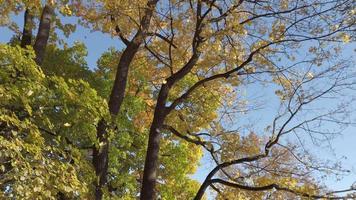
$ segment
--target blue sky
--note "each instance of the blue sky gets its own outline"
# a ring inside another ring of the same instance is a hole
[[[331,178],[326,181],[326,185],[333,189],[346,189],[356,181],[356,127],[349,127],[344,131],[342,136],[340,136],[332,141],[333,150],[325,148],[319,148],[314,153],[319,157],[325,159],[332,159],[330,160],[338,159],[344,156],[348,158],[342,162],[346,168],[351,169],[351,174],[337,182],[334,178]],[[119,49],[123,47],[119,39],[110,37],[109,35],[98,32],[91,32],[87,29],[78,26],[78,30],[73,34],[66,41],[70,44],[76,41],[82,42],[87,46],[88,52],[87,60],[89,68],[93,69],[96,65],[96,61],[104,51],[106,51],[110,46]],[[208,156],[205,156],[201,161],[201,165],[197,173],[192,176],[200,181],[204,180],[210,169],[214,166]],[[0,42],[7,43],[13,34],[14,33],[4,27],[0,27]],[[344,52],[346,57],[351,57],[355,62],[355,52],[356,44],[349,44]],[[22,29],[23,21],[23,15],[13,16],[13,20],[18,23],[20,29]],[[274,109],[272,106],[263,111],[269,113],[268,109]],[[356,105],[354,102],[352,109],[356,110]],[[351,117],[356,121],[355,114]],[[250,93],[247,89],[246,93]],[[356,94],[349,94],[352,95],[356,95]]]

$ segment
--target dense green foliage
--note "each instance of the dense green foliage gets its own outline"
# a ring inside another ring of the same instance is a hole
[[[56,197],[60,192],[68,196],[85,196],[89,190],[89,184],[94,178],[91,172],[90,162],[85,159],[87,152],[80,149],[83,147],[95,143],[95,125],[100,118],[108,118],[105,100],[98,96],[95,90],[91,88],[87,82],[69,79],[65,81],[62,77],[45,75],[39,67],[33,61],[34,53],[30,50],[24,50],[17,46],[13,47],[6,45],[1,45],[1,88],[1,143],[2,155],[1,160],[2,175],[1,184],[3,196],[26,199],[31,199],[38,196],[48,199]]]

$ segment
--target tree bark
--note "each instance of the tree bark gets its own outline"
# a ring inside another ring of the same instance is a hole
[[[117,69],[116,76],[109,100],[109,109],[111,114],[116,116],[119,112],[121,106],[125,95],[125,89],[126,89],[129,66],[138,50],[141,43],[141,42],[137,44],[135,43],[130,43],[129,45],[124,51],[121,56]]]
[[[158,161],[160,140],[160,135],[159,130],[163,125],[166,116],[175,108],[171,107],[166,107],[166,102],[169,92],[171,88],[175,83],[183,78],[191,70],[198,60],[200,53],[195,49],[192,56],[182,69],[177,72],[166,79],[167,83],[162,85],[158,96],[157,103],[155,109],[153,121],[151,125],[150,130],[148,145],[146,153],[146,157],[144,169],[142,186],[141,191],[140,200],[153,200],[155,197],[155,193],[156,173],[158,165]],[[195,46],[198,47],[199,43]]]
[[[92,160],[97,179],[95,185],[95,199],[97,200],[101,200],[103,195],[102,187],[106,184],[107,180],[108,160],[109,145],[107,136],[106,131],[106,125],[104,120],[100,120],[97,127],[97,138],[99,141],[99,146],[93,148],[93,160]]]
[[[19,45],[23,48],[24,48],[28,45],[31,45],[32,35],[32,34],[33,16],[31,14],[29,9],[27,8],[24,14],[24,24],[23,31],[21,39],[21,44]]]
[[[201,41],[198,41],[194,48],[193,54],[188,62],[184,66],[184,67],[177,72],[166,79],[167,83],[162,85],[158,96],[157,103],[155,109],[153,121],[151,125],[150,130],[148,145],[146,153],[146,157],[144,169],[142,186],[141,191],[140,200],[153,200],[155,197],[155,193],[156,173],[158,165],[158,161],[160,140],[160,135],[159,130],[163,125],[165,118],[175,107],[166,107],[166,101],[170,90],[173,85],[184,77],[191,70],[198,60],[200,53],[196,50]],[[197,30],[196,38],[198,36],[201,30]]]
[[[109,101],[109,111],[112,116],[117,116],[120,110],[125,94],[125,92],[129,67],[134,57],[138,50],[139,45],[131,43],[124,51],[121,56],[118,66],[116,76],[112,90]],[[103,194],[102,190],[107,181],[107,177],[106,179],[108,169],[109,143],[107,136],[106,127],[106,123],[103,119],[98,123],[97,132],[97,138],[101,146],[93,148],[93,163],[97,178],[98,178],[95,189],[95,200],[101,200]]]
[[[138,51],[140,46],[143,42],[148,30],[153,12],[158,0],[150,0],[147,4],[147,8],[145,9],[145,13],[141,20],[139,29],[131,41],[126,41],[125,43],[127,46],[123,52],[120,58],[115,78],[113,87],[110,95],[109,102],[109,111],[112,116],[115,117],[119,114],[120,109],[125,96],[125,91],[127,83],[127,79],[130,65],[134,57]],[[103,195],[103,187],[107,184],[107,179],[109,148],[109,141],[108,141],[106,128],[107,126],[105,121],[101,120],[98,125],[97,130],[97,138],[101,146],[93,148],[93,163],[96,174],[98,179],[95,185],[95,200],[101,200]]]
[[[144,170],[143,182],[142,183],[140,199],[143,200],[151,200],[155,198],[155,190],[154,192],[156,181],[156,170],[158,166],[158,160],[160,140],[160,134],[158,130],[159,124],[160,119],[156,119],[156,121],[152,125],[150,129],[149,137],[148,146],[146,153],[146,157],[145,161]]]
[[[158,165],[159,150],[160,140],[160,135],[159,130],[162,126],[164,122],[165,118],[167,114],[167,109],[165,105],[166,100],[169,92],[170,86],[166,84],[163,84],[160,91],[154,113],[154,118],[152,124],[150,128],[149,138],[144,168],[143,179],[141,190],[140,199],[143,200],[153,200],[155,197],[156,173]]]
[[[109,111],[112,116],[117,116],[119,112],[125,95],[125,91],[127,82],[127,78],[129,69],[129,66],[138,50],[139,45],[131,43],[124,51],[121,56],[118,66],[116,76],[112,90],[109,101]],[[107,181],[106,174],[107,176],[108,166],[109,142],[107,136],[106,127],[106,123],[103,119],[98,123],[97,132],[97,138],[101,146],[93,148],[93,163],[96,174],[98,178],[95,191],[95,200],[101,200],[103,194],[102,189]]]
[[[34,50],[36,55],[35,62],[36,60],[37,65],[41,65],[43,61],[45,53],[45,51],[48,41],[50,32],[51,24],[51,19],[53,14],[53,10],[50,5],[45,5],[45,6],[42,11],[40,22],[36,39],[34,46]]]

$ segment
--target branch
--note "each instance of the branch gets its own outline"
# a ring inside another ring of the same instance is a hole
[[[168,108],[168,110],[172,110],[176,108],[175,107],[189,96],[194,90],[208,82],[221,78],[228,78],[231,74],[240,70],[241,69],[250,62],[252,61],[254,55],[262,49],[262,48],[259,48],[251,53],[245,62],[244,62],[236,68],[224,73],[214,75],[207,78],[201,80],[197,82],[183,94],[179,97],[173,101],[173,102]],[[268,45],[264,46],[263,47],[263,48],[268,47],[266,46]]]
[[[306,37],[302,39],[289,39],[274,41],[262,46],[255,50],[251,52],[247,59],[240,65],[237,67],[231,70],[224,73],[216,74],[201,80],[197,82],[183,94],[175,100],[173,102],[168,108],[168,112],[174,109],[180,103],[184,100],[189,97],[189,96],[194,90],[208,82],[221,78],[229,78],[233,73],[237,72],[243,68],[252,61],[254,55],[258,53],[262,50],[268,47],[273,45],[278,44],[289,42],[303,42],[311,40],[317,40],[328,37],[338,32],[339,31],[334,31],[324,34],[326,35],[322,35],[314,37]],[[168,80],[172,78],[170,76],[170,78]],[[186,63],[189,64],[190,62]]]
[[[219,17],[213,18],[208,21],[213,22],[218,22],[225,18],[236,9],[242,4],[244,0],[239,0],[239,2],[235,5],[234,5],[228,9],[225,13],[221,14]]]
[[[205,11],[203,15],[201,14],[202,10],[201,5],[201,1],[198,1],[197,6],[196,21],[197,19],[194,34],[192,41],[192,55],[188,62],[178,71],[172,75],[168,78],[167,79],[167,85],[170,87],[185,76],[187,74],[188,74],[195,65],[197,62],[199,58],[201,53],[198,49],[202,42],[204,41],[200,34],[202,31],[203,26],[203,22],[205,18],[212,9],[213,3],[216,1],[212,1],[212,2],[209,8]],[[170,109],[168,112],[171,111]]]
[[[171,68],[171,65],[164,61],[163,59],[165,59],[164,56],[160,55],[162,54],[157,53],[153,50],[150,48],[149,47],[145,41],[145,46],[144,44],[145,50],[146,48],[149,52],[150,53],[159,61],[166,66],[170,68]]]
[[[73,145],[80,149],[92,149],[94,145],[86,146],[81,146],[81,147],[74,144],[73,143],[68,137],[64,136],[61,136],[66,140],[67,144]],[[55,136],[59,136],[59,134],[53,132],[41,127],[38,127],[39,130],[44,132],[45,133],[49,134],[47,135]]]
[[[137,32],[123,52],[120,58],[116,73],[113,87],[111,91],[109,102],[109,109],[111,114],[116,115],[118,114],[123,100],[124,98],[127,81],[127,77],[130,65],[134,57],[138,51],[141,44],[146,36],[155,7],[159,0],[151,0],[147,2],[147,3],[144,15],[140,22],[140,26]]]
[[[178,137],[187,141],[193,143],[197,145],[202,145],[204,148],[207,143],[203,141],[199,140],[195,140],[187,136],[180,133],[175,129],[171,126],[167,125],[162,125],[162,129],[163,128],[170,131],[172,133]]]
[[[286,187],[281,186],[275,183],[264,186],[248,186],[235,183],[227,181],[220,179],[212,179],[210,182],[210,184],[217,183],[222,184],[227,186],[236,188],[244,190],[253,191],[263,191],[275,189],[276,190],[289,192],[299,196],[312,198],[317,199],[340,199],[344,199],[347,197],[332,197],[327,195],[331,193],[327,193],[326,195],[313,195],[302,192],[296,191]],[[351,188],[347,190],[342,190],[342,192],[352,191],[356,191],[356,189],[352,188]]]
[[[125,38],[125,37],[122,33],[121,29],[120,29],[119,25],[116,24],[115,27],[115,31],[119,36],[120,38],[127,47],[129,45],[130,41]],[[110,15],[110,19],[113,24],[115,21],[115,17],[112,15]]]
[[[147,33],[148,36],[156,36],[163,40],[175,48],[177,48],[177,46],[173,43],[174,42],[170,40],[166,37],[158,33]]]
[[[292,122],[291,121],[304,104],[300,104],[300,105],[290,116],[283,124],[280,129],[276,137],[271,137],[269,141],[266,144],[264,149],[265,149],[264,153],[259,154],[234,160],[228,161],[229,162],[224,162],[218,165],[212,170],[210,172],[204,181],[196,195],[195,200],[200,200],[205,192],[205,191],[210,184],[210,182],[216,173],[220,170],[224,168],[228,167],[232,165],[239,164],[247,162],[253,162],[259,160],[268,156],[271,148],[276,144],[278,143],[279,139],[282,134],[281,134],[288,123]],[[276,121],[280,116],[278,116],[274,121],[274,125]]]

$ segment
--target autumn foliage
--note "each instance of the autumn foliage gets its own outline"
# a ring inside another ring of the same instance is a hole
[[[348,176],[348,171],[338,162],[326,162],[312,153],[313,148],[329,142],[345,127],[351,124],[350,113],[354,97],[350,95],[355,88],[355,70],[343,49],[355,40],[355,2],[351,0],[326,1],[320,0],[291,1],[287,0],[260,1],[236,0],[231,1],[201,0],[194,1],[156,0],[119,1],[115,0],[51,0],[47,1],[33,0],[0,1],[0,25],[13,31],[14,35],[9,43],[0,45],[0,199],[138,199],[144,200],[161,199],[206,199],[208,189],[218,199],[310,199],[355,198],[355,185],[340,191],[326,185],[321,177],[332,174]],[[88,66],[86,44],[79,41],[69,42],[72,34],[84,29],[101,32],[121,42],[106,50],[97,61],[97,66]],[[201,183],[191,176],[199,172],[199,162],[210,159],[209,171]],[[11,19],[15,15],[23,16],[23,27]]]

